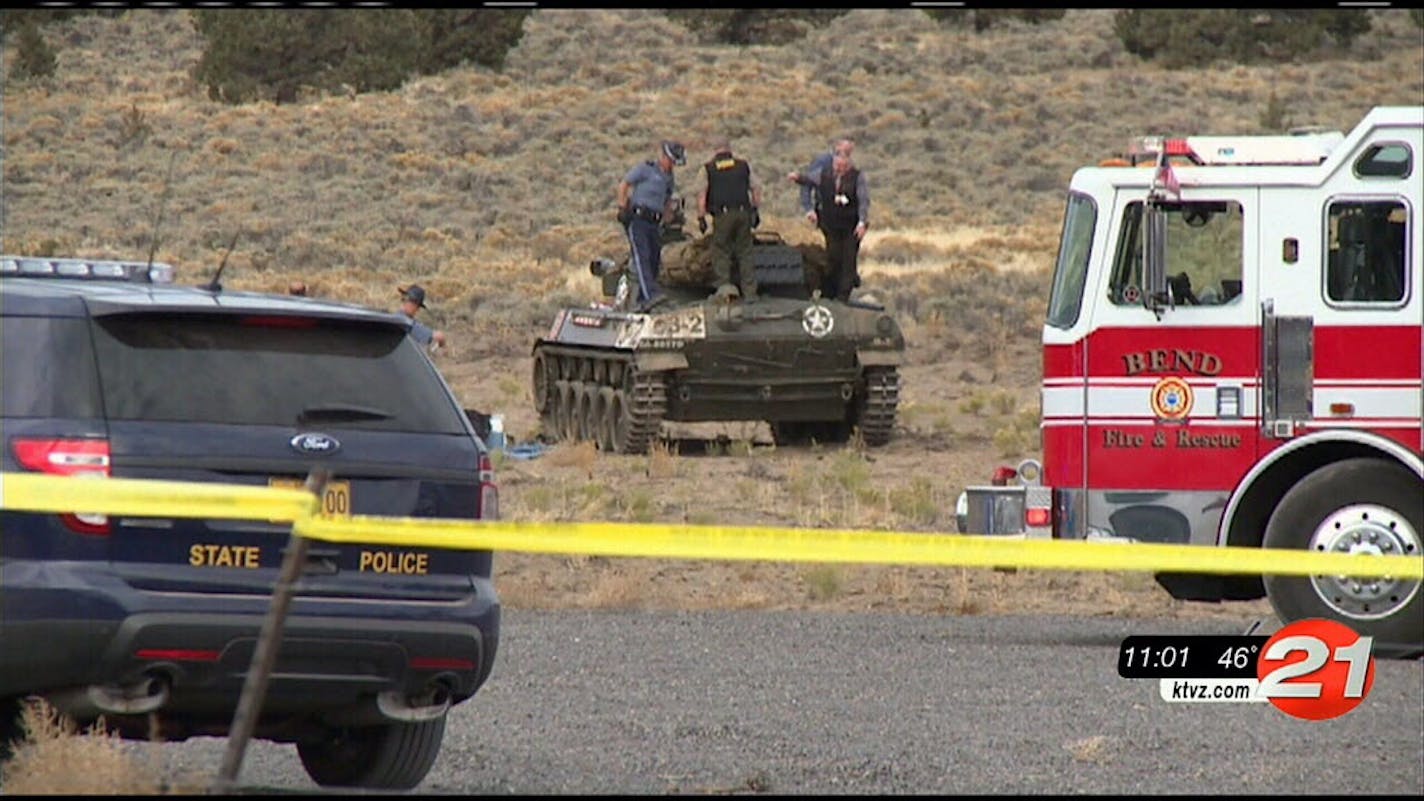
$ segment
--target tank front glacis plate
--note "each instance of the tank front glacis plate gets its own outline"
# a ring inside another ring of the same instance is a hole
[[[660,313],[633,316],[638,320],[629,320],[620,335],[620,346],[644,350],[667,350],[680,348],[689,342],[706,339],[708,334],[706,309],[701,303]]]

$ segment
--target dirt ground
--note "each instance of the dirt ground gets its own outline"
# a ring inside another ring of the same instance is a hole
[[[995,370],[969,353],[943,360],[930,331],[909,328],[899,418],[894,439],[886,447],[774,447],[764,424],[664,424],[664,434],[677,436],[641,456],[601,453],[588,444],[558,444],[534,460],[500,459],[496,465],[504,520],[674,522],[678,523],[853,528],[954,534],[954,503],[963,486],[985,483],[994,465],[1017,463],[1019,454],[1007,459],[992,432],[1006,420],[1036,422],[1039,363],[1036,342],[1017,342]],[[496,555],[496,586],[507,607],[521,609],[795,609],[940,615],[1046,613],[1101,616],[1208,617],[1275,620],[1267,601],[1205,605],[1174,600],[1147,574],[745,561],[686,560],[509,553]],[[531,358],[478,342],[456,341],[435,361],[466,406],[503,415],[511,443],[531,442],[540,431],[528,392]],[[998,404],[1009,413],[997,417],[971,400],[1010,394]],[[1024,455],[1036,455],[1037,437],[1020,444]]]

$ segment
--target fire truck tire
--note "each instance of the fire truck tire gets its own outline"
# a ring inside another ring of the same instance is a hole
[[[1419,478],[1407,470],[1380,459],[1360,458],[1339,461],[1310,473],[1286,493],[1267,523],[1263,545],[1268,548],[1296,548],[1330,552],[1400,554],[1424,558],[1424,495]],[[1271,605],[1284,623],[1309,618],[1325,618],[1340,621],[1360,634],[1373,636],[1377,653],[1417,656],[1424,648],[1424,592],[1419,581],[1385,578],[1264,576],[1264,583]]]

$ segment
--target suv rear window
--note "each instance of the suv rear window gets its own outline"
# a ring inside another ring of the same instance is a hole
[[[3,389],[0,413],[7,418],[102,418],[97,379],[94,374],[94,358],[86,322],[83,318],[6,316],[0,319],[0,385]]]
[[[153,314],[127,314],[95,318],[95,345],[105,406],[110,419],[291,426],[303,412],[322,408],[358,412],[355,426],[376,430],[456,434],[465,432],[459,413],[413,341],[400,328],[311,318]]]

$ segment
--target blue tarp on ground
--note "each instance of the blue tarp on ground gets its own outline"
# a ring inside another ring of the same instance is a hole
[[[511,458],[523,460],[527,460],[539,457],[547,450],[547,446],[540,443],[526,443],[510,446],[505,449],[505,453]]]

